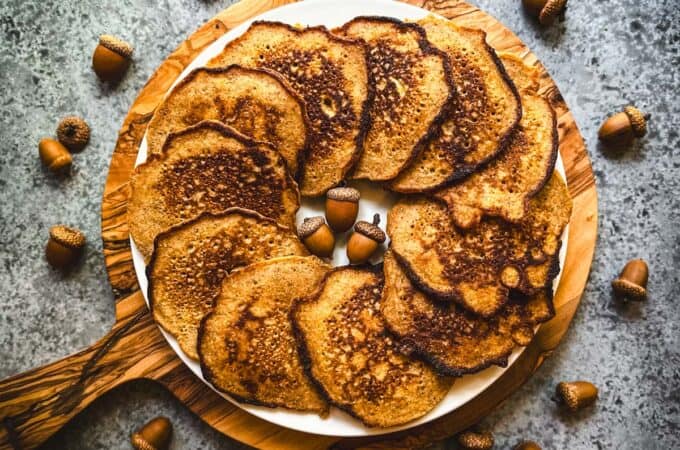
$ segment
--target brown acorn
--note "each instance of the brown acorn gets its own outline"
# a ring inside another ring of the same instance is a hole
[[[109,82],[116,82],[120,80],[130,64],[130,60],[133,52],[133,47],[126,42],[114,36],[108,35],[101,35],[97,46],[93,54],[92,63],[94,71],[101,80]]]
[[[556,19],[566,6],[567,0],[523,0],[523,4],[528,13],[537,18],[541,25],[550,25]]]
[[[561,382],[557,385],[556,390],[557,397],[560,402],[573,412],[594,403],[598,395],[598,390],[596,386],[589,382],[585,381],[576,381],[572,382]]]
[[[171,441],[173,429],[172,425],[168,418],[160,416],[151,420],[136,432],[131,435],[131,442],[135,449],[140,450],[167,450]]]
[[[322,257],[330,257],[333,253],[335,242],[335,237],[322,216],[314,216],[316,217],[305,218],[303,222],[298,228],[298,235],[310,252],[315,255]]]
[[[70,268],[81,256],[86,241],[83,233],[76,229],[63,225],[57,225],[50,228],[49,237],[45,252],[46,258],[49,264],[54,267],[62,270]]]
[[[347,255],[351,264],[362,264],[368,261],[375,252],[380,244],[386,241],[386,234],[377,226],[380,221],[380,215],[374,214],[373,223],[362,221],[357,222],[354,227],[355,232],[351,236],[347,245]]]
[[[615,114],[606,119],[600,128],[598,134],[599,139],[608,144],[627,145],[636,138],[643,137],[647,132],[647,121],[649,117],[633,106],[626,106],[623,111]]]
[[[628,298],[632,300],[641,301],[647,298],[648,267],[645,261],[641,259],[633,259],[626,264],[618,278],[612,281],[612,287],[617,295],[624,298]]]
[[[360,197],[360,192],[354,188],[348,187],[338,187],[329,190],[326,195],[326,204],[325,202],[326,218],[329,226],[336,232],[344,232],[350,229],[355,222],[358,212],[358,204]]]
[[[494,445],[494,439],[492,434],[488,432],[480,432],[468,430],[461,433],[457,436],[458,443],[463,449],[470,450],[490,450]]]
[[[82,118],[75,116],[68,116],[61,120],[57,128],[57,137],[59,141],[71,151],[80,151],[86,146],[89,141],[90,135],[90,129],[87,123]]]
[[[523,441],[516,445],[513,449],[514,450],[542,450],[541,446],[535,442],[533,441]]]
[[[72,164],[72,156],[66,147],[56,140],[49,138],[44,138],[40,140],[38,148],[40,159],[50,172],[61,174],[68,172]]]

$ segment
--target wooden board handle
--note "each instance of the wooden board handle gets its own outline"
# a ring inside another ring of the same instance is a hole
[[[120,384],[136,378],[160,376],[176,367],[178,361],[154,325],[140,291],[118,302],[116,306],[117,321],[111,331],[91,347],[48,365],[0,381],[0,449],[33,449],[42,443],[94,400]]]

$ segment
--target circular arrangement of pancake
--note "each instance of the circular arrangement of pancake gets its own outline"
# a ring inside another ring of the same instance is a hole
[[[530,343],[537,325],[554,317],[552,282],[559,272],[561,237],[571,214],[571,200],[565,183],[555,170],[558,142],[555,112],[539,92],[539,73],[511,55],[499,55],[487,44],[485,32],[460,27],[432,15],[414,23],[379,17],[357,17],[338,29],[296,27],[276,22],[256,22],[206,65],[185,77],[158,106],[147,130],[148,158],[132,175],[128,217],[131,236],[147,262],[148,297],[154,320],[175,338],[186,355],[199,361],[204,376],[213,386],[241,402],[326,414],[334,405],[372,427],[398,426],[425,415],[445,397],[457,377],[506,363],[513,349]],[[334,267],[310,254],[294,231],[300,197],[319,197],[343,182],[363,178],[401,195],[389,213],[386,229],[390,241],[382,264]]]

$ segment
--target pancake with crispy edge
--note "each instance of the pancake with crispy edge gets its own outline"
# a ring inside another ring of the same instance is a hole
[[[413,286],[392,253],[388,251],[385,255],[384,263],[385,285],[381,302],[381,312],[390,330],[398,337],[404,351],[425,359],[442,375],[455,376],[478,372],[492,365],[506,366],[514,346],[527,346],[533,337],[535,326],[548,320],[554,316],[551,287],[542,290],[529,298],[513,292],[509,302],[491,319],[480,318],[451,302],[438,302]]]
[[[330,267],[315,256],[305,257],[292,256],[272,259],[252,264],[225,278],[213,309],[203,320],[198,335],[198,350],[201,368],[206,380],[219,390],[228,394],[242,402],[271,407],[280,407],[323,414],[328,412],[328,405],[304,372],[289,318],[289,311],[295,299],[308,296],[315,291]]]
[[[196,349],[198,328],[202,319],[212,308],[215,300],[219,294],[223,279],[234,270],[256,262],[282,256],[307,256],[309,253],[293,231],[255,212],[239,208],[231,208],[217,214],[207,212],[194,219],[171,228],[159,234],[155,240],[154,250],[146,269],[148,284],[147,296],[154,320],[175,338],[184,352],[193,359],[199,359]]]
[[[264,69],[250,69],[233,65],[223,68],[198,68],[191,72],[175,86],[156,109],[147,129],[146,136],[149,154],[160,153],[165,140],[170,133],[179,131],[204,120],[215,120],[228,125],[252,139],[271,143],[284,157],[291,173],[295,178],[307,152],[309,121],[304,102],[278,73]]]
[[[383,279],[380,266],[368,267],[345,266],[336,268],[329,272],[316,293],[295,303],[291,315],[301,355],[307,372],[330,403],[342,409],[371,427],[386,427],[399,425],[421,417],[437,405],[448,392],[454,380],[436,375],[433,369],[421,361],[402,355],[394,339],[387,331],[379,310]]]
[[[434,192],[433,196],[445,202],[456,225],[462,228],[473,228],[484,215],[500,217],[514,223],[520,223],[527,213],[530,199],[539,192],[548,180],[554,169],[558,151],[558,132],[555,112],[547,100],[527,90],[529,87],[519,85],[523,114],[518,127],[512,135],[508,149],[483,169],[459,183]],[[512,64],[513,71],[521,66]],[[532,79],[523,75],[522,81]],[[515,73],[510,72],[511,79]]]
[[[152,250],[153,240],[162,230],[196,216],[204,211],[219,212],[228,207],[241,207],[256,211],[284,225],[294,227],[296,213],[299,207],[299,195],[296,184],[288,171],[286,163],[279,152],[269,144],[252,140],[220,122],[205,121],[176,133],[171,133],[165,143],[161,154],[151,154],[145,163],[136,168],[131,179],[131,194],[128,206],[128,222],[133,239],[144,257],[148,258]]]
[[[406,23],[393,18],[364,16],[353,19],[333,32],[349,38],[360,39],[368,45],[368,66],[375,95],[370,111],[371,124],[364,144],[364,150],[352,173],[352,178],[382,181],[393,179],[418,155],[446,116],[446,109],[456,94],[448,57],[429,43],[422,28],[414,23]]]
[[[510,288],[516,288],[524,283],[524,270],[528,264],[529,240],[521,228],[493,218],[486,218],[470,231],[460,230],[454,226],[445,206],[436,201],[421,197],[402,198],[393,206],[388,215],[387,232],[391,240],[390,247],[413,283],[429,295],[441,300],[454,301],[471,311],[485,317],[490,317],[496,314],[507,301]]]
[[[244,34],[226,45],[223,51],[209,62],[207,66],[216,67],[237,64],[248,67],[268,68],[279,73],[305,101],[311,123],[309,152],[301,175],[300,188],[303,196],[319,196],[342,181],[358,159],[362,151],[364,139],[369,126],[368,108],[373,98],[373,86],[369,82],[365,44],[333,35],[323,26],[300,28],[277,22],[255,21]]]
[[[435,138],[429,141],[419,156],[388,185],[391,190],[404,193],[426,192],[439,188],[467,176],[505,150],[522,115],[521,105],[518,93],[495,52],[486,42],[486,33],[478,29],[471,29],[457,26],[450,21],[432,16],[417,21],[424,29],[430,42],[436,47],[446,53],[451,63],[454,81],[458,94]]]
[[[530,240],[529,253],[529,263],[525,270],[525,276],[522,283],[518,288],[529,295],[550,285],[559,271],[559,253],[562,243],[562,235],[570,219],[572,211],[572,201],[567,187],[561,175],[556,170],[539,193],[530,200],[528,213],[521,226]]]

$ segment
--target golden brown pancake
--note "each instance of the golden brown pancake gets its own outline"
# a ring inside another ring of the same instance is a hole
[[[507,359],[516,345],[527,345],[533,337],[535,325],[546,321],[554,316],[551,289],[544,289],[529,298],[513,294],[509,302],[493,318],[485,319],[474,315],[454,303],[435,301],[412,284],[392,253],[388,251],[385,255],[384,263],[385,285],[381,302],[381,312],[390,330],[398,337],[403,349],[424,359],[431,364],[443,375],[456,376],[477,372],[493,364],[501,366],[507,365]]]
[[[348,412],[368,426],[388,427],[403,424],[422,416],[438,404],[451,388],[452,379],[439,376],[425,363],[401,354],[393,338],[387,331],[378,310],[384,281],[379,267],[357,267],[348,266],[337,268],[328,273],[320,289],[307,299],[296,303],[291,314],[301,353],[308,372],[332,404]]]
[[[468,228],[476,226],[484,215],[500,217],[511,222],[520,223],[527,214],[529,200],[544,186],[554,169],[558,148],[558,134],[555,114],[548,101],[540,97],[527,94],[521,94],[523,115],[519,127],[512,136],[508,149],[482,170],[473,174],[459,183],[435,192],[433,196],[447,203],[453,221],[461,228]]]
[[[254,22],[242,36],[229,43],[221,53],[207,64],[212,67],[226,66],[236,64],[248,67],[264,67],[280,73],[292,87],[305,101],[311,122],[309,151],[301,180],[301,193],[306,196],[319,196],[342,181],[361,153],[364,137],[368,127],[368,109],[372,96],[366,63],[366,50],[364,44],[335,36],[323,27],[295,28],[280,22]]]
[[[352,174],[353,178],[381,181],[393,179],[415,158],[444,118],[446,107],[455,94],[449,61],[446,55],[430,45],[422,28],[414,23],[406,23],[392,18],[378,17],[357,17],[334,32],[348,38],[364,40],[369,47],[368,65],[375,90],[375,96],[370,111],[371,124],[364,145],[364,150]]]
[[[526,65],[522,59],[511,53],[502,52],[497,56],[499,56],[503,66],[511,78],[518,91],[533,94],[537,94],[539,89],[540,81],[540,71],[535,67]]]
[[[524,269],[528,262],[529,242],[521,228],[496,219],[485,219],[472,229],[465,231],[456,228],[452,223],[446,207],[438,202],[423,198],[405,198],[396,203],[388,214],[387,233],[391,240],[390,247],[413,283],[426,293],[438,299],[455,301],[472,312],[488,318],[495,315],[507,301],[510,288],[517,288],[524,282]]]
[[[428,40],[436,47],[446,53],[451,62],[453,77],[458,94],[452,103],[452,107],[436,136],[417,157],[389,186],[392,190],[405,193],[424,192],[439,188],[468,175],[504,150],[522,115],[519,96],[493,49],[486,42],[486,35],[482,30],[459,27],[447,20],[429,16],[417,22],[426,30]]]
[[[211,309],[220,291],[223,279],[233,270],[260,261],[283,256],[307,256],[307,250],[292,231],[277,224],[272,220],[254,212],[237,208],[232,208],[218,214],[204,213],[195,219],[176,226],[158,235],[152,256],[146,270],[148,279],[148,297],[154,320],[176,338],[183,351],[191,358],[197,359],[197,334],[200,322]]]
[[[162,230],[194,217],[205,211],[218,212],[230,207],[241,207],[253,210],[293,228],[299,203],[299,195],[296,184],[287,170],[286,164],[280,153],[269,144],[254,141],[220,122],[205,121],[169,136],[164,145],[162,154],[151,154],[146,162],[136,168],[131,180],[132,193],[128,205],[128,220],[131,235],[145,259],[151,254],[154,239]]]
[[[202,322],[198,337],[198,349],[202,371],[206,379],[218,389],[243,402],[272,407],[283,407],[296,410],[317,412],[322,414],[328,412],[328,405],[304,372],[289,318],[289,312],[294,300],[313,293],[330,267],[314,256],[306,257],[291,256],[255,263],[248,266],[224,279],[213,309]]]
[[[156,109],[147,129],[148,154],[160,153],[167,136],[204,120],[215,120],[228,125],[252,139],[271,143],[284,157],[291,173],[295,176],[306,152],[307,136],[309,122],[303,101],[277,73],[261,69],[248,69],[237,66],[230,66],[225,68],[200,68],[193,71],[177,84]]]
[[[559,253],[563,231],[568,223],[572,212],[572,201],[567,187],[560,174],[555,170],[548,182],[529,203],[529,210],[527,216],[521,225],[530,242],[530,262],[525,271],[527,282],[519,287],[525,292],[531,293],[550,285],[559,271]]]

